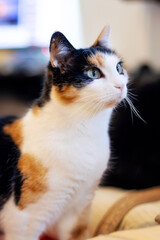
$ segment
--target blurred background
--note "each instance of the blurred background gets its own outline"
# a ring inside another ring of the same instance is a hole
[[[136,80],[136,86],[155,80],[159,77],[160,61],[160,6],[159,1],[123,0],[27,0],[0,0],[0,116],[7,114],[15,114],[19,116],[23,115],[26,110],[33,100],[39,96],[42,85],[45,68],[49,60],[48,46],[52,33],[57,30],[62,31],[75,47],[88,47],[93,43],[104,26],[109,23],[111,30],[111,41],[112,47],[118,51],[124,60],[126,67],[130,74],[130,79]]]

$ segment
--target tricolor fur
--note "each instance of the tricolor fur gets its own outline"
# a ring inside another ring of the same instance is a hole
[[[109,156],[109,147],[108,126],[113,107],[123,99],[126,95],[127,72],[122,68],[121,61],[114,51],[109,48],[108,28],[105,28],[100,35],[92,47],[85,49],[75,49],[64,36],[61,32],[57,32],[52,35],[50,46],[50,61],[48,66],[46,79],[44,83],[44,88],[40,98],[35,102],[33,106],[23,118],[17,119],[9,117],[1,119],[0,136],[0,216],[1,228],[5,232],[6,240],[37,240],[42,233],[46,232],[50,235],[56,234],[59,240],[84,239],[88,237],[88,220],[90,204],[94,194],[95,189],[106,167]]]

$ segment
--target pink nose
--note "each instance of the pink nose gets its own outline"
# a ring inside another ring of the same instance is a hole
[[[122,84],[116,84],[115,87],[116,88],[121,90],[122,91],[124,87],[124,84],[120,83]]]

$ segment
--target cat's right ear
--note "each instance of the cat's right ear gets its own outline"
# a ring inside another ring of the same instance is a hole
[[[108,25],[106,25],[102,30],[100,34],[94,43],[93,46],[99,46],[104,48],[108,48],[112,47],[110,45],[110,26]]]
[[[52,36],[51,38],[49,50],[50,50],[50,60],[52,67],[60,67],[62,63],[64,63],[68,56],[74,49],[74,48],[67,39],[61,32],[55,32]]]

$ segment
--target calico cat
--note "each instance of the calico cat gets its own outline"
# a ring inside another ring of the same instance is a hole
[[[56,32],[52,35],[50,43],[50,61],[47,70],[47,74],[43,90],[41,96],[28,111],[24,117],[17,119],[13,117],[5,117],[0,120],[0,213],[1,228],[4,230],[6,240],[37,240],[40,235],[47,231],[51,235],[56,235],[60,240],[83,239],[87,238],[88,234],[88,220],[90,205],[95,190],[106,167],[109,156],[109,146],[108,127],[112,110],[127,94],[127,89],[126,85],[128,78],[126,71],[122,66],[122,62],[113,50],[109,47],[109,28],[105,27],[102,31],[95,43],[90,48],[82,49],[75,49],[61,32]]]

